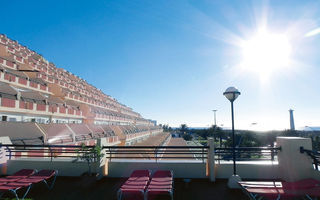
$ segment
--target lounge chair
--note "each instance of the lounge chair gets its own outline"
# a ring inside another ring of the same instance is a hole
[[[253,200],[260,199],[271,199],[292,198],[298,198],[298,197],[310,199],[314,197],[320,197],[320,181],[313,179],[304,179],[299,181],[293,182],[267,181],[269,182],[255,181],[247,181],[249,182],[243,181],[239,182],[239,184],[243,190],[249,197],[249,198]]]
[[[24,199],[30,190],[33,184],[39,183],[40,182],[44,182],[49,189],[53,189],[52,188],[55,182],[57,174],[58,174],[57,170],[42,170],[33,174],[29,176],[26,176],[27,172],[25,169],[23,172],[19,172],[23,170],[20,170],[20,171],[16,173],[13,175],[3,178],[2,177],[3,182],[0,182],[0,189],[1,195],[8,191],[14,194],[17,200],[19,199],[17,192],[17,191],[21,189],[26,188],[26,191],[23,196],[22,199]],[[53,179],[50,185],[48,184],[48,180],[51,179],[52,177]],[[18,177],[19,178],[14,178],[14,177]],[[19,174],[16,176],[14,175]],[[4,181],[7,180],[6,182]]]
[[[22,169],[20,170],[12,175],[11,175],[4,177],[0,178],[0,184],[2,183],[13,182],[23,178],[26,178],[32,175],[37,171],[33,169]]]
[[[11,184],[16,184],[17,185],[22,184],[22,185],[30,183],[31,184],[35,184],[41,182],[45,183],[45,184],[48,188],[50,190],[53,188],[56,178],[58,174],[58,171],[56,170],[40,170],[40,171],[28,177],[21,179],[20,179],[13,183]],[[50,185],[48,182],[51,179],[53,179],[51,183]],[[10,186],[11,183],[9,183]]]
[[[154,174],[148,187],[147,188],[145,197],[149,200],[159,197],[169,196],[172,200],[173,198],[173,173],[172,171],[164,170],[159,170],[154,173]]]
[[[17,200],[19,200],[19,198],[17,192],[18,190],[23,188],[27,188],[26,191],[23,196],[22,198],[23,200],[28,193],[31,187],[31,184],[26,184],[28,183],[24,184],[14,185],[12,181],[11,185],[6,185],[5,183],[1,183],[4,185],[0,185],[0,193],[1,191],[0,197],[6,192],[8,191],[14,194]]]
[[[140,199],[143,200],[145,195],[145,190],[149,182],[151,173],[150,172],[149,170],[135,170],[130,176],[128,179],[121,187],[118,191],[117,199],[119,200],[124,199],[131,199],[129,200],[138,199],[136,200]]]
[[[8,191],[14,194],[17,200],[18,199],[19,199],[17,192],[19,190],[23,188],[26,188],[26,191],[23,196],[22,199],[27,195],[31,187],[31,183],[17,184],[16,185],[16,181],[29,177],[35,173],[37,171],[33,169],[22,169],[12,175],[6,176],[7,177],[0,178],[0,197],[6,192]]]

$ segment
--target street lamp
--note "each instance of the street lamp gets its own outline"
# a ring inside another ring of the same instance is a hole
[[[212,110],[214,113],[214,124],[216,128],[216,114],[217,110]]]
[[[233,103],[241,93],[234,87],[230,87],[226,89],[226,90],[223,94],[231,103],[231,108],[232,124],[232,128],[233,152],[233,175],[229,178],[228,183],[228,187],[231,188],[239,188],[238,181],[241,181],[241,177],[236,174],[236,164],[235,147],[235,143],[234,124],[234,114]]]

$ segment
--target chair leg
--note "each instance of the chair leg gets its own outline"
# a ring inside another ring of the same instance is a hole
[[[173,200],[173,192],[171,190],[170,193],[171,200]]]
[[[148,194],[148,189],[144,194],[144,200],[147,200]]]
[[[45,183],[49,190],[51,190],[53,187],[55,183],[57,175],[58,175],[58,171],[56,170],[53,181],[52,182],[49,186],[49,183],[45,180],[42,181]]]
[[[30,184],[27,189],[25,193],[22,198],[23,199],[26,197],[32,186],[32,184]]]
[[[117,200],[121,200],[122,198],[122,192],[120,188],[117,193]]]
[[[313,200],[309,195],[305,195],[306,199],[309,200]],[[314,199],[317,200],[317,198]]]
[[[15,195],[16,199],[16,200],[20,200],[19,199],[16,189],[14,190],[15,189],[10,189],[12,190],[8,190]]]

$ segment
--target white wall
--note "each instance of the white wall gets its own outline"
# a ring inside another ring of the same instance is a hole
[[[251,165],[251,163],[239,163],[236,165],[237,173],[241,178],[246,179],[275,179],[279,178],[279,174],[278,165],[276,164],[254,164],[253,161]],[[227,179],[233,174],[233,163],[222,163],[218,164],[215,164],[215,170],[216,178],[220,178]]]
[[[129,177],[133,170],[144,169],[148,169],[153,171],[158,170],[173,170],[174,176],[176,178],[206,178],[206,163],[190,163],[192,162],[185,163],[181,162],[177,163],[169,162],[157,162],[159,163],[153,162],[115,162],[114,161],[107,163],[108,165],[108,169],[107,176],[110,177]]]

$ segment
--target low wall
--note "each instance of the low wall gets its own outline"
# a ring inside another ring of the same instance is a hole
[[[206,173],[206,163],[202,163],[180,162],[144,162],[119,162],[113,161],[107,163],[108,167],[106,168],[108,169],[107,176],[110,177],[129,177],[132,172],[132,171],[140,169],[148,169],[153,171],[158,170],[172,170],[175,178],[207,178]]]
[[[246,179],[277,179],[280,177],[279,174],[279,169],[278,164],[256,164],[254,162],[250,163],[239,163],[236,165],[237,173],[241,178]],[[219,164],[215,164],[215,177],[218,178],[228,179],[233,172],[233,163],[221,163]]]

